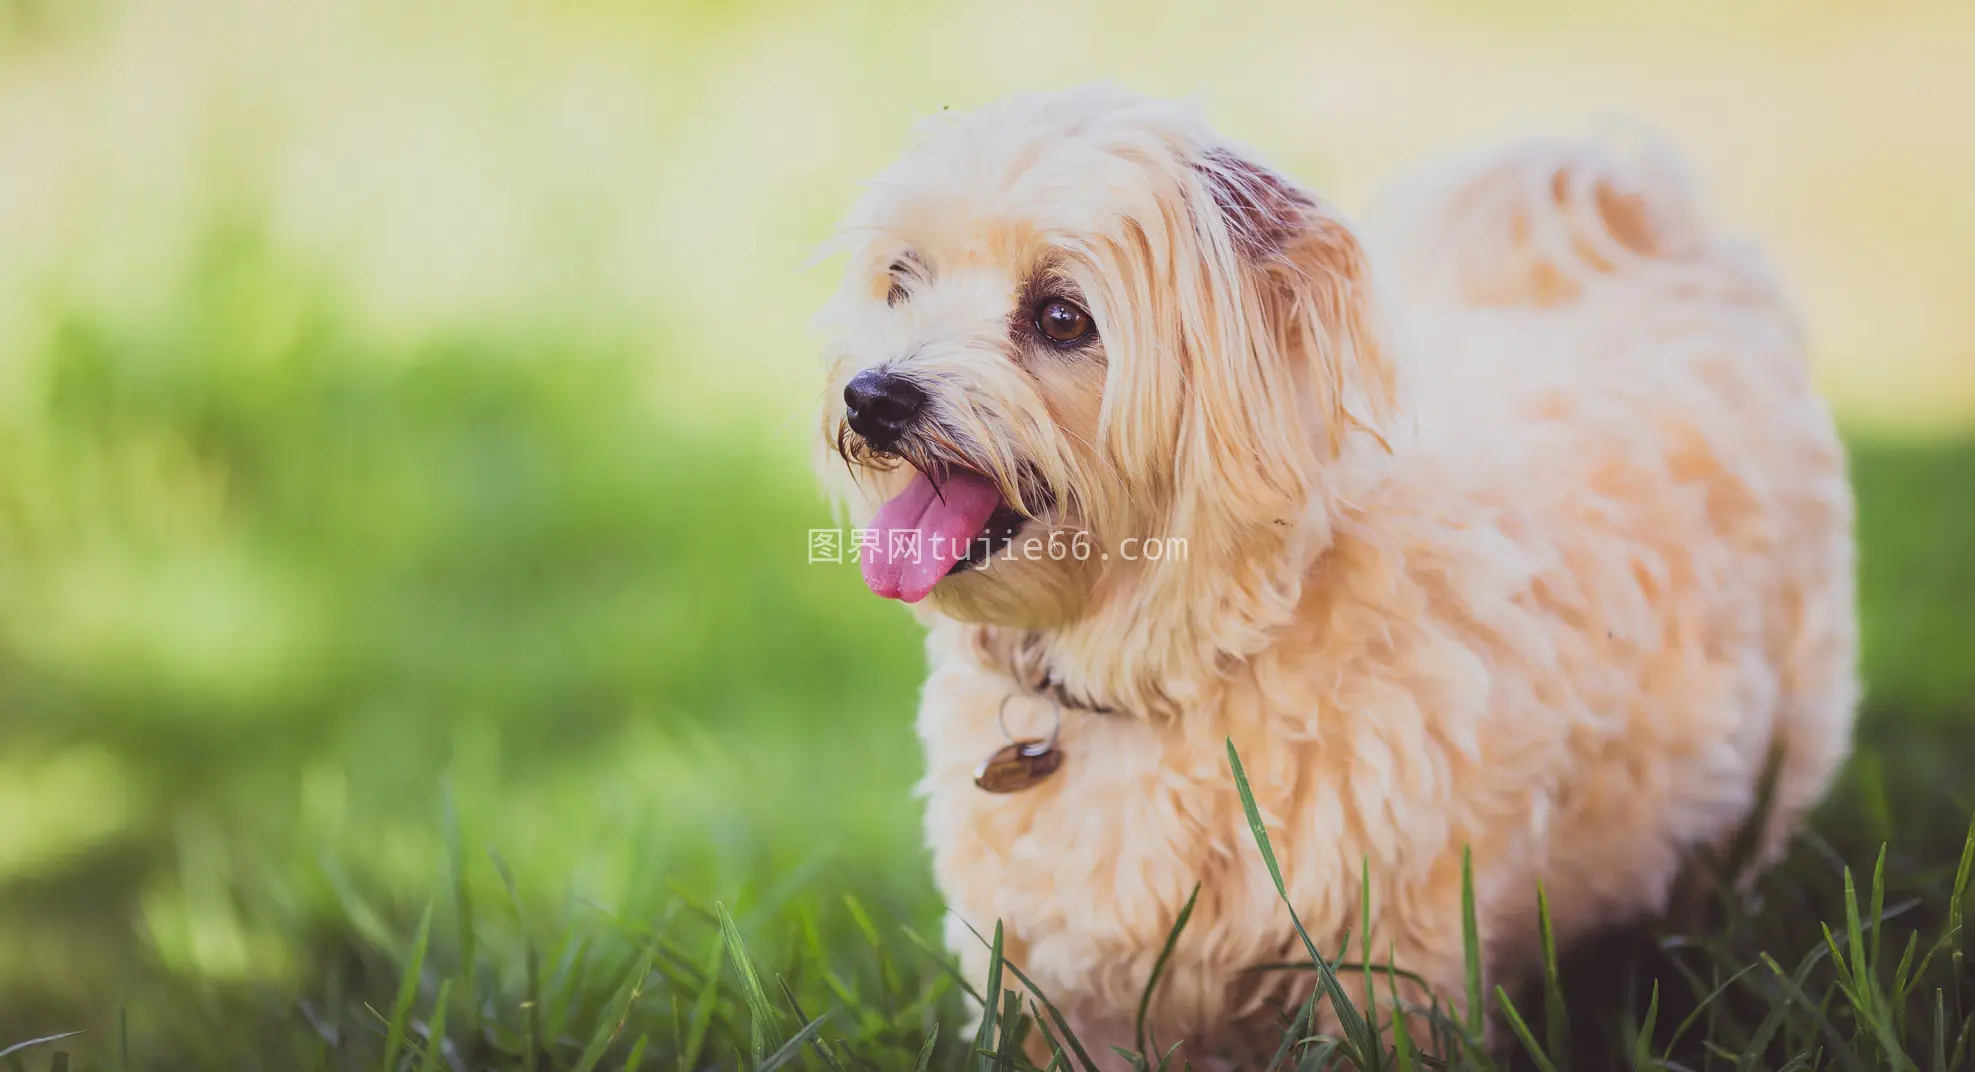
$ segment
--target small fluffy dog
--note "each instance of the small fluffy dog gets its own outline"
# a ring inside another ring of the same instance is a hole
[[[928,627],[930,671],[917,724],[926,750],[926,827],[955,952],[978,974],[988,952],[969,929],[1005,924],[1007,953],[1065,1013],[1092,1054],[1132,1045],[1136,1004],[1177,914],[1198,883],[1198,905],[1155,997],[1150,1020],[1193,1059],[1237,1062],[1280,1037],[1276,1011],[1308,990],[1310,975],[1247,970],[1302,953],[1245,823],[1223,742],[1240,750],[1297,913],[1327,952],[1349,931],[1459,1008],[1463,989],[1462,852],[1471,848],[1488,983],[1512,983],[1536,961],[1536,890],[1544,885],[1559,941],[1662,910],[1682,866],[1762,817],[1761,855],[1770,860],[1846,754],[1856,696],[1852,505],[1834,421],[1812,391],[1793,313],[1755,252],[1705,226],[1664,153],[1578,141],[1530,142],[1432,171],[1389,198],[1384,228],[1357,229],[1316,196],[1174,106],[1102,88],[1011,99],[969,115],[941,115],[904,159],[873,182],[844,229],[848,276],[826,314],[831,366],[823,423],[827,478],[878,540],[863,549],[864,578],[875,594],[913,604]]]

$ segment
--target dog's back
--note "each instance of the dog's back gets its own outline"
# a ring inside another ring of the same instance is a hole
[[[1655,262],[1690,262],[1702,256],[1710,244],[1682,168],[1671,151],[1650,139],[1629,147],[1604,139],[1543,139],[1520,142],[1485,154],[1445,161],[1421,169],[1388,191],[1368,222],[1386,257],[1384,266],[1408,290],[1475,307],[1554,307],[1571,303],[1615,276],[1633,274]]]
[[[1413,338],[1411,381],[1416,444],[1423,457],[1466,472],[1488,501],[1530,503],[1529,523],[1558,532],[1605,533],[1632,546],[1642,594],[1661,600],[1651,645],[1672,663],[1719,664],[1724,721],[1739,753],[1774,746],[1781,764],[1760,851],[1770,858],[1846,754],[1857,693],[1850,494],[1841,443],[1813,389],[1794,312],[1755,245],[1706,224],[1679,160],[1657,141],[1629,146],[1588,139],[1531,141],[1429,169],[1394,187],[1368,226],[1398,324]],[[1582,829],[1626,823],[1639,805],[1590,789],[1577,802]],[[1720,787],[1666,785],[1660,807],[1714,798]],[[1646,709],[1632,717],[1675,724],[1704,715]],[[1729,666],[1753,637],[1767,665]],[[1672,731],[1670,725],[1635,725],[1630,740]],[[1707,766],[1669,774],[1675,784]]]

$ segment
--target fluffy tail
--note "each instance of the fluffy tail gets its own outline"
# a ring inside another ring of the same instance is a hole
[[[1374,228],[1392,265],[1415,285],[1431,286],[1468,304],[1484,306],[1552,306],[1572,302],[1601,279],[1653,270],[1652,265],[1703,259],[1711,246],[1683,170],[1671,151],[1655,141],[1622,147],[1607,139],[1529,141],[1425,172],[1390,196],[1379,214],[1390,226]]]

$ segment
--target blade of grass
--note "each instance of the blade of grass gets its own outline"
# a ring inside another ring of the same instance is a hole
[[[1853,1046],[1840,1034],[1824,1013],[1822,1004],[1812,1001],[1802,988],[1800,980],[1783,971],[1780,965],[1768,953],[1762,953],[1759,958],[1769,968],[1782,988],[1787,999],[1814,1016],[1817,1025],[1834,1047],[1834,1052],[1850,1066],[1863,1072],[1865,1065],[1858,1057]]]
[[[771,1055],[760,1061],[754,1072],[771,1072],[795,1060],[820,1030],[828,1015],[826,1012],[806,1024]]]
[[[454,902],[456,938],[460,960],[459,977],[463,980],[469,1014],[477,1018],[477,1003],[474,999],[476,972],[476,935],[473,925],[474,916],[473,901],[467,875],[462,833],[454,794],[449,775],[442,788],[443,828]]]
[[[1049,1020],[1043,1016],[1043,1011],[1033,998],[1030,1003],[1031,1014],[1038,1026],[1052,1056],[1044,1072],[1056,1072],[1060,1069],[1068,1070],[1069,1066],[1066,1051],[1051,1030]]]
[[[1385,1050],[1384,1042],[1379,1032],[1379,1016],[1375,978],[1370,966],[1373,956],[1371,940],[1373,909],[1369,868],[1369,853],[1361,854],[1359,922],[1361,958],[1366,967],[1363,974],[1366,1000],[1364,1014],[1372,1030],[1376,1062],[1382,1064]]]
[[[875,951],[884,947],[879,932],[861,902],[852,894],[844,894],[843,902],[855,925],[864,937],[868,946]],[[892,957],[882,957],[879,962],[879,974],[882,991],[885,997],[885,1010],[888,1014],[895,1013],[893,997],[904,990],[903,982],[898,975]]]
[[[1201,885],[1196,883],[1168,934],[1166,941],[1154,965],[1140,999],[1135,1019],[1135,1036],[1138,1052],[1142,1057],[1148,1053],[1146,1018],[1150,1006],[1171,956],[1194,911]]]
[[[528,1072],[536,1072],[539,1066],[539,1053],[543,1040],[541,1016],[540,958],[514,875],[497,848],[490,846],[488,852],[507,893],[523,934],[525,990],[522,1006],[524,1010],[523,1068]]]
[[[1954,970],[1952,974],[1957,1017],[1962,1013],[1962,1000],[1961,981],[1963,962],[1962,928],[1964,915],[1964,901],[1971,875],[1971,867],[1975,867],[1975,813],[1971,813],[1970,824],[1964,842],[1949,900],[1947,922],[1938,944],[1951,943],[1950,961]]]
[[[1062,1041],[1066,1042],[1086,1072],[1099,1072],[1098,1068],[1079,1039],[1069,1029],[1066,1019],[1061,1012],[1032,980],[1027,977],[1015,963],[996,956],[995,961],[1003,966],[1008,973],[1013,974],[1049,1014],[1049,1021],[1054,1023],[1062,1035]],[[988,940],[965,919],[955,916],[976,938],[985,944]],[[996,937],[993,946],[997,951],[1000,947],[1001,928],[998,922]],[[1038,1016],[1038,1023],[1044,1023],[1045,1036],[1049,1036],[1046,1023]],[[1056,1042],[1052,1036],[1052,1046]]]
[[[1556,1067],[1538,1044],[1534,1036],[1515,1008],[1506,992],[1498,986],[1495,993],[1499,1008],[1510,1024],[1512,1029],[1541,1072],[1557,1072]]]
[[[978,1054],[992,1053],[995,1024],[1000,1010],[999,1002],[1003,989],[1002,983],[1004,966],[1004,929],[1001,922],[997,920],[989,951],[988,973],[984,989],[986,997],[981,1006],[982,1015],[974,1041],[974,1051]],[[983,1072],[991,1072],[992,1064],[985,1057],[981,1061]]]
[[[566,936],[555,958],[555,968],[547,980],[542,1008],[543,1031],[540,1037],[547,1041],[564,1036],[573,1005],[582,998],[581,980],[586,977],[590,958],[593,951],[591,934]]]
[[[1278,1068],[1294,1049],[1314,1020],[1316,1004],[1322,992],[1320,987],[1313,987],[1295,1017],[1287,1024],[1274,1057],[1263,1068],[1271,1070]]]
[[[403,970],[388,1026],[384,1051],[381,1067],[387,1072],[396,1072],[398,1056],[405,1039],[405,1030],[413,1002],[415,998],[428,942],[432,908],[428,902],[414,937],[411,953]]]
[[[985,1003],[983,997],[955,966],[949,957],[909,927],[904,927],[900,930],[910,942],[925,955],[961,988],[962,992],[977,1005]]]
[[[1924,983],[1928,975],[1928,970],[1935,958],[1952,944],[1952,934],[1944,934],[1933,942],[1909,975],[1907,989],[1898,996],[1899,1000],[1907,1000],[1914,989]]]
[[[767,1032],[776,1024],[774,1012],[751,958],[748,954],[732,916],[723,903],[716,902],[715,907],[723,942],[727,945],[728,957],[733,962],[742,987],[742,993],[750,1012],[750,1048],[752,1057],[757,1064],[763,1060],[766,1049]]]
[[[1856,1001],[1857,980],[1853,973],[1852,963],[1848,958],[1850,944],[1849,940],[1842,946],[1828,924],[1820,922],[1821,933],[1824,939],[1824,948],[1830,952],[1836,985]]]
[[[1657,978],[1653,984],[1648,1006],[1634,1041],[1632,1056],[1632,1066],[1635,1072],[1650,1072],[1653,1062],[1651,1055],[1653,1035],[1657,1025],[1659,1010],[1659,983]]]
[[[1862,926],[1856,888],[1851,870],[1848,866],[1843,870],[1847,935],[1850,946],[1850,970],[1853,981],[1852,1000],[1860,1013],[1870,1017],[1872,1012],[1869,994],[1870,980],[1868,969],[1866,932]]]
[[[0,1058],[10,1058],[29,1049],[80,1035],[82,1032],[78,1030],[50,1035],[31,1039],[12,1044],[0,1050]]]
[[[645,950],[621,980],[594,1029],[587,1045],[572,1072],[590,1072],[598,1066],[609,1047],[623,1029],[633,1004],[642,992],[643,985],[651,973],[656,955],[655,944],[647,944]]]
[[[999,1042],[994,1052],[994,1067],[997,1072],[1012,1072],[1020,1052],[1022,1039],[1026,1032],[1027,1020],[1021,1015],[1021,1001],[1014,989],[1006,989],[1003,994],[1003,1004],[999,1022]]]
[[[443,1056],[446,1044],[446,1023],[451,983],[451,979],[441,980],[435,1003],[435,1008],[427,1027],[424,1057],[420,1064],[420,1072],[438,1072],[443,1066]]]
[[[1567,1010],[1561,983],[1554,932],[1544,884],[1539,880],[1537,888],[1539,939],[1542,958],[1545,990],[1546,1045],[1553,1061],[1567,1069],[1569,1052]]]
[[[1910,983],[1915,982],[1912,975],[1916,967],[1914,963],[1919,935],[1918,931],[1912,931],[1900,960],[1896,966],[1892,986],[1895,1008],[1903,1009],[1903,1000],[1909,992]]]
[[[1944,994],[1940,988],[1936,988],[1932,1019],[1931,1072],[1948,1072],[1945,1037],[1946,1024]]]
[[[1712,989],[1677,1027],[1662,1054],[1662,1062],[1670,1060],[1673,1052],[1680,1040],[1706,1010],[1731,986],[1755,969],[1758,965],[1750,964],[1737,971],[1727,979]]]
[[[1970,1035],[1971,1028],[1975,1028],[1975,1016],[1963,1021],[1954,1047],[1948,1061],[1948,1068],[1953,1069],[1961,1068],[1964,1055]]]
[[[1326,1072],[1333,1067],[1333,1063],[1340,1054],[1341,1040],[1326,1036],[1320,1036],[1309,1040],[1304,1040],[1306,1046],[1303,1057],[1298,1061],[1294,1072]]]
[[[919,1051],[911,1072],[926,1072],[934,1053],[939,1033],[939,1028],[936,1022],[928,1033]]]
[[[1393,1010],[1393,1024],[1395,1072],[1415,1072],[1418,1065],[1406,1010],[1397,991],[1397,971],[1388,971],[1386,980]],[[1396,952],[1392,944],[1388,942],[1388,968],[1396,961]]]
[[[1471,847],[1464,847],[1462,858],[1462,911],[1465,975],[1467,1003],[1466,1022],[1473,1044],[1478,1046],[1484,1036],[1485,996],[1483,990],[1483,970],[1473,875]]]
[[[1970,824],[1964,842],[1949,900],[1948,932],[1957,932],[1961,930],[1964,920],[1965,897],[1971,881],[1971,870],[1975,868],[1975,814],[1971,814]],[[1958,968],[1960,961],[1960,956],[1958,951],[1955,958]]]
[[[792,987],[785,978],[778,976],[777,981],[786,1001],[796,1016],[796,1022],[803,1023],[809,1019],[796,996]],[[812,1040],[813,1047],[832,1072],[846,1072],[826,1042],[819,1037]]]
[[[1745,1042],[1743,1051],[1736,1060],[1736,1072],[1754,1072],[1778,1030],[1782,1028],[1789,1017],[1790,1003],[1787,999],[1773,1000],[1768,1013]],[[1713,1047],[1712,1039],[1703,1044]],[[1716,1052],[1710,1047],[1709,1054]]]
[[[678,1054],[678,1072],[693,1072],[697,1067],[712,1020],[718,994],[721,964],[727,945],[722,939],[713,941],[704,972],[702,987],[695,1000],[685,1034],[685,1044]]]
[[[1872,973],[1871,977],[1876,985],[1878,965],[1881,959],[1884,915],[1885,885],[1886,845],[1881,843],[1875,864],[1871,890],[1871,920],[1868,957],[1867,963]]]
[[[1286,885],[1264,826],[1250,785],[1231,737],[1226,740],[1228,759],[1250,828],[1280,898],[1289,912],[1293,926],[1318,970],[1320,983],[1330,1000],[1345,1036],[1355,1053],[1346,1054],[1365,1072],[1376,1072],[1383,1049],[1304,927],[1286,891]]]

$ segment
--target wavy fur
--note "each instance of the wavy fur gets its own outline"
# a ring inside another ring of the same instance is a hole
[[[1743,824],[1772,746],[1784,757],[1763,851],[1772,856],[1846,754],[1857,690],[1850,500],[1839,439],[1809,383],[1794,316],[1754,252],[1705,226],[1669,154],[1586,141],[1530,142],[1436,168],[1401,188],[1365,235],[1319,199],[1171,105],[1097,89],[1013,99],[969,115],[946,115],[868,191],[845,230],[850,268],[826,316],[832,359],[823,427],[826,478],[861,520],[910,475],[839,443],[841,386],[859,370],[882,365],[926,387],[944,460],[988,472],[1045,527],[1086,530],[1109,559],[1001,563],[947,578],[922,607],[931,669],[917,723],[926,750],[926,828],[957,954],[975,970],[986,955],[961,923],[1006,925],[1008,952],[1069,1014],[1094,1053],[1121,1042],[1168,928],[1196,882],[1200,901],[1153,1009],[1161,1038],[1187,1037],[1191,1059],[1240,1061],[1304,980],[1243,969],[1292,954],[1293,934],[1248,840],[1221,746],[1230,736],[1242,753],[1299,912],[1321,945],[1368,924],[1373,942],[1457,1003],[1461,988],[1460,858],[1472,846],[1490,983],[1532,967],[1534,891],[1542,880],[1562,939],[1661,910],[1684,863]],[[1030,792],[992,797],[972,785],[974,766],[1004,742],[995,717],[1005,699],[1016,732],[1048,724],[1050,696],[1063,700],[1064,770]],[[1025,304],[1044,291],[1071,295],[1093,313],[1101,342],[1073,354],[1048,350],[1022,333]],[[1124,562],[1125,538],[1183,537],[1184,561]],[[888,267],[908,252],[924,270],[893,303]],[[1363,860],[1370,861],[1372,920],[1358,920]]]

